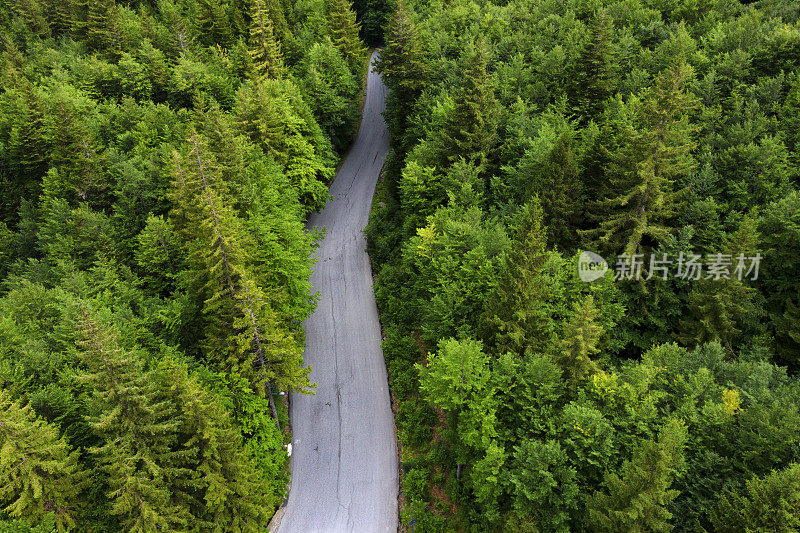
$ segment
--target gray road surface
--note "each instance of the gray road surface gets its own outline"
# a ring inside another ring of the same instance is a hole
[[[362,231],[367,222],[375,185],[389,147],[388,131],[382,116],[386,91],[379,76],[371,67],[363,116],[358,137],[338,172],[330,191],[334,198],[323,211],[310,218],[309,226],[325,227],[327,232],[318,250],[318,260],[311,281],[320,298],[317,309],[305,324],[307,336],[306,363],[312,366],[311,380],[318,383],[315,396],[294,394],[291,399],[291,418],[293,427],[292,484],[287,506],[277,531],[283,533],[340,532],[395,532],[397,528],[397,500],[398,484],[396,450],[385,363],[380,346],[381,335],[372,286],[371,272]]]

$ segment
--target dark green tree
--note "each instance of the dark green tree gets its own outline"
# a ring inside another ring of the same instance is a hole
[[[481,40],[466,60],[460,84],[453,95],[455,106],[448,116],[442,132],[442,160],[438,162],[442,168],[459,159],[463,158],[482,166],[486,165],[494,150],[498,141],[498,103],[494,95],[495,88],[493,78],[487,71],[488,53],[484,44]]]
[[[593,358],[599,351],[599,341],[604,332],[602,326],[597,323],[598,317],[598,311],[595,306],[593,297],[589,295],[584,298],[582,302],[574,302],[573,307],[573,314],[569,321],[564,323],[560,349],[555,355],[555,360],[564,371],[567,382],[576,390],[587,378],[599,370],[599,366]]]
[[[359,78],[364,69],[365,49],[359,36],[360,26],[356,19],[356,15],[349,0],[325,0],[327,12],[328,30],[331,40],[347,61],[351,71]]]
[[[785,532],[800,530],[800,465],[793,464],[782,470],[776,470],[762,478],[756,477],[747,482],[746,490],[730,493],[723,496],[711,514],[711,521],[715,532],[723,533],[768,531]]]
[[[626,531],[634,533],[647,532],[669,532],[672,528],[670,521],[672,514],[666,509],[679,493],[670,486],[684,464],[684,450],[687,439],[687,428],[680,420],[672,419],[663,426],[656,441],[645,440],[637,446],[631,459],[623,464],[618,474],[610,471],[606,476],[603,490],[595,492],[586,503],[589,515],[588,525],[591,531],[611,532]]]
[[[610,162],[607,169],[612,194],[600,202],[598,214],[599,228],[585,233],[599,238],[601,249],[616,253],[625,252],[631,254],[638,253],[643,246],[652,246],[662,240],[671,230],[668,224],[680,207],[681,198],[675,189],[676,180],[686,175],[695,165],[691,153],[695,146],[692,136],[695,129],[689,122],[689,115],[697,101],[685,88],[693,74],[691,67],[682,62],[659,74],[651,88],[639,99],[635,99],[628,105],[634,113],[619,124],[617,147],[610,155]]]
[[[80,354],[87,371],[80,379],[93,389],[97,412],[90,420],[91,426],[105,442],[101,445],[90,450],[108,479],[108,496],[111,501],[111,512],[118,517],[125,530],[135,532],[153,532],[165,529],[185,528],[191,523],[191,515],[185,505],[181,505],[182,496],[175,483],[177,479],[189,476],[187,457],[181,450],[176,450],[176,430],[179,423],[175,411],[163,397],[152,375],[142,370],[132,354],[120,348],[114,331],[91,316],[88,312],[83,312],[80,324]]]
[[[260,531],[267,526],[269,509],[276,507],[278,502],[269,502],[265,493],[265,481],[259,475],[250,456],[244,449],[241,435],[216,397],[204,389],[195,377],[189,375],[186,366],[168,358],[161,363],[158,372],[169,400],[175,405],[180,423],[177,429],[178,443],[186,456],[185,461],[193,473],[175,481],[180,486],[193,516],[192,529],[198,531]]]
[[[218,44],[226,48],[232,45],[234,41],[234,37],[229,16],[221,0],[198,0],[198,4],[200,12],[197,21],[198,30],[205,44]]]
[[[595,13],[595,19],[590,23],[588,38],[574,67],[573,80],[574,85],[570,87],[570,97],[573,103],[573,108],[580,117],[582,122],[587,122],[592,119],[598,117],[603,108],[606,99],[613,94],[614,84],[612,36],[613,38],[613,21],[604,8]]]
[[[545,272],[550,255],[546,247],[546,227],[542,224],[543,212],[537,199],[521,208],[520,221],[510,251],[504,256],[499,268],[497,287],[487,301],[482,330],[487,343],[497,353],[512,352],[522,355],[546,353],[554,338],[555,330],[552,308],[552,288]]]

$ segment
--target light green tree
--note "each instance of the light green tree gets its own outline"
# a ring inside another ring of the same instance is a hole
[[[254,70],[259,77],[276,78],[282,77],[284,73],[283,56],[280,43],[276,38],[269,10],[264,0],[254,0],[252,7],[252,20],[250,26],[250,47],[249,52]]]
[[[564,324],[560,349],[555,355],[555,359],[564,371],[568,382],[574,390],[589,376],[599,370],[598,364],[592,357],[599,352],[598,344],[603,332],[602,326],[597,323],[598,311],[594,304],[593,296],[587,295],[582,302],[573,303],[573,316]]]
[[[10,517],[25,519],[33,523],[39,523],[52,513],[59,532],[76,527],[76,520],[81,504],[81,492],[89,486],[87,474],[78,461],[78,452],[71,450],[65,439],[59,436],[57,428],[38,418],[29,405],[22,406],[19,402],[12,400],[8,392],[0,390],[0,501]]]

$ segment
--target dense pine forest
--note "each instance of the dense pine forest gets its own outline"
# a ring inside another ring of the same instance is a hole
[[[390,90],[387,114],[393,144],[368,228],[369,244],[377,276],[376,293],[386,332],[384,347],[394,399],[401,465],[403,527],[417,531],[604,532],[687,531],[799,531],[800,527],[800,103],[800,4],[791,0],[575,0],[441,1],[399,0],[387,23],[379,67]],[[586,252],[594,253],[597,276],[585,276]]]
[[[0,391],[0,531],[262,531],[283,498],[288,479],[286,392],[314,392],[302,359],[304,340],[301,324],[315,306],[309,280],[317,235],[304,230],[306,215],[324,205],[338,159],[351,142],[357,123],[367,56],[356,15],[348,0],[171,0],[116,2],[112,0],[13,0],[0,6]]]

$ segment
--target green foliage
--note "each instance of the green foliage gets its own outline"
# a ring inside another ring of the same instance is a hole
[[[353,10],[350,0],[325,0],[329,34],[332,42],[346,60],[352,72],[362,74],[365,55],[365,49],[359,37],[360,27],[356,20],[356,14]]]
[[[66,441],[58,435],[57,429],[38,418],[29,405],[23,406],[11,399],[4,390],[0,395],[0,465],[2,473],[0,477],[0,499],[4,504],[4,509],[11,517],[27,519],[33,523],[46,522],[54,517],[54,521],[59,531],[74,527],[78,510],[76,505],[79,495],[88,485],[87,473],[78,462],[78,451],[71,451]]]
[[[623,464],[620,476],[612,473],[606,476],[604,484],[608,492],[597,492],[589,499],[588,506],[590,529],[598,531],[671,531],[669,520],[672,515],[666,508],[677,495],[677,491],[670,488],[672,480],[682,467],[684,459],[684,449],[687,437],[686,427],[680,421],[672,420],[665,424],[659,433],[658,441],[645,441],[638,445],[631,460]]]
[[[562,532],[570,531],[569,524],[570,518],[576,509],[579,490],[576,481],[576,472],[570,465],[566,454],[557,441],[549,441],[527,440],[515,449],[515,463],[511,476],[516,495],[515,512],[520,515],[520,521],[537,530],[542,530]]]
[[[326,6],[324,2],[198,0],[145,2],[21,0],[0,5],[0,336],[0,444],[2,531],[262,531],[284,497],[289,473],[284,441],[288,439],[286,405],[274,403],[269,389],[307,390],[309,369],[302,363],[303,323],[316,304],[309,284],[316,234],[304,230],[307,213],[324,207],[337,159],[333,146],[343,152],[355,126],[365,58],[349,3]]]
[[[573,317],[564,326],[560,352],[556,352],[556,360],[566,373],[568,382],[575,388],[589,376],[600,370],[592,357],[599,352],[598,344],[604,328],[596,323],[598,312],[594,305],[593,297],[589,295],[580,303],[575,302]]]
[[[733,531],[792,531],[800,527],[800,467],[794,464],[781,471],[775,471],[764,478],[754,478],[747,483],[746,491],[723,496],[711,515],[714,531],[724,532]]]
[[[601,202],[603,217],[596,233],[604,250],[624,250],[627,254],[639,253],[643,244],[660,242],[667,234],[669,229],[663,223],[676,212],[681,200],[675,196],[674,182],[684,176],[692,169],[693,163],[690,153],[694,146],[690,136],[693,129],[688,122],[688,114],[694,105],[694,98],[684,89],[692,74],[689,65],[680,63],[659,75],[651,89],[644,94],[641,100],[635,99],[620,108],[621,127],[615,140],[619,148],[609,154],[612,195]]]
[[[488,301],[485,316],[487,337],[493,340],[495,350],[499,353],[510,351],[521,354],[544,353],[553,339],[555,332],[554,312],[551,307],[554,295],[560,288],[557,280],[548,280],[548,275],[551,271],[553,256],[546,249],[546,229],[543,225],[543,214],[540,203],[535,200],[532,204],[523,206],[520,221],[513,244],[502,262],[496,291]]]
[[[745,483],[796,464],[797,363],[800,352],[797,217],[798,149],[797,12],[785,2],[553,2],[456,0],[439,4],[399,0],[387,24],[379,68],[389,89],[386,116],[392,146],[368,229],[368,245],[376,272],[376,295],[387,332],[387,358],[403,436],[431,469],[429,494],[416,490],[406,498],[406,518],[420,516],[425,528],[444,531],[715,530],[712,514],[722,494],[746,496]],[[731,261],[728,275],[712,276],[706,267],[698,279],[676,277],[679,254]],[[577,276],[582,249],[603,254],[611,271],[589,283]],[[614,261],[622,253],[642,255],[642,280],[614,280]],[[481,368],[479,387],[458,375],[459,356]],[[762,255],[758,277],[737,274],[738,261]],[[437,419],[421,415],[420,398],[444,408]],[[666,254],[673,261],[666,279],[649,262]],[[417,354],[441,346],[424,366]],[[466,350],[470,339],[481,339],[483,348]],[[732,519],[736,531],[749,527]],[[432,488],[442,482],[446,496]],[[408,428],[417,419],[425,429]]]
[[[251,47],[249,51],[255,73],[259,76],[270,78],[278,78],[282,76],[284,67],[282,53],[279,42],[275,35],[272,22],[270,18],[270,13],[264,0],[255,0],[252,9],[252,20],[250,28],[250,35]]]
[[[285,330],[252,273],[249,254],[251,234],[244,232],[243,224],[225,198],[228,189],[220,174],[217,160],[209,153],[205,140],[193,131],[189,138],[189,151],[184,157],[174,154],[174,192],[175,208],[173,216],[189,244],[192,264],[192,283],[201,299],[205,325],[204,353],[217,368],[248,377],[255,386],[265,386],[272,381],[282,390],[303,390],[310,386],[308,379],[310,369],[303,366],[301,349],[293,333]]]

